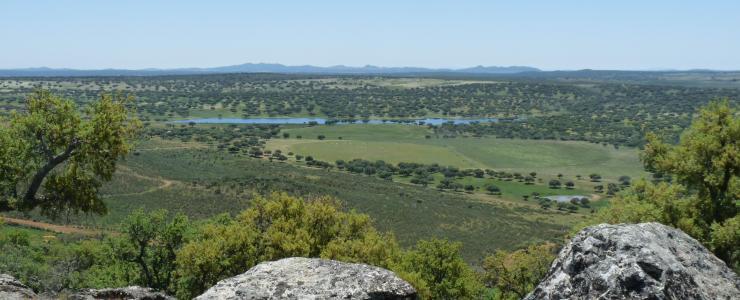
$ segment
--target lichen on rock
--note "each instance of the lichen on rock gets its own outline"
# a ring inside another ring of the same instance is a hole
[[[560,252],[547,275],[526,299],[713,299],[740,299],[740,281],[735,273],[697,241],[680,230],[657,223],[644,223],[640,224],[599,225],[587,228],[578,233]]]
[[[392,272],[384,269],[363,264],[346,263],[322,259],[293,257],[259,264],[241,275],[222,280],[203,294],[196,298],[200,300],[223,299],[375,299],[416,299],[417,295],[415,290],[410,284],[399,278]]]

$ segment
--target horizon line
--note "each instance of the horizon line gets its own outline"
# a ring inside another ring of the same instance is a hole
[[[432,71],[457,71],[475,68],[532,68],[544,72],[556,72],[561,71],[565,72],[582,71],[626,71],[649,72],[670,72],[693,71],[705,71],[728,72],[740,71],[740,69],[723,69],[696,67],[694,68],[672,68],[668,67],[660,68],[575,68],[541,68],[529,65],[487,65],[479,64],[470,66],[458,67],[443,67],[421,66],[406,65],[398,66],[389,66],[368,64],[360,65],[337,64],[327,65],[301,64],[284,64],[276,62],[246,62],[236,64],[209,66],[153,67],[136,68],[120,67],[100,67],[90,68],[38,66],[24,67],[0,68],[0,70],[7,71],[40,70],[94,71],[108,71],[112,70],[131,71],[163,71],[186,70],[199,69],[203,70],[250,65],[271,65],[292,68],[308,67],[329,69],[332,68],[343,68],[360,69],[367,68],[390,69],[403,69],[407,68],[422,69],[426,69]]]

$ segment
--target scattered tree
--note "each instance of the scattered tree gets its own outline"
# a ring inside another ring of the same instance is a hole
[[[559,189],[561,186],[561,182],[559,180],[553,179],[549,181],[549,187],[553,189]]]
[[[500,195],[501,193],[501,192],[500,188],[494,185],[488,185],[486,188],[487,191],[492,195]]]

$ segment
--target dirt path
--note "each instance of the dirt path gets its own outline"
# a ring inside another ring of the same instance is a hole
[[[8,224],[45,230],[58,233],[69,234],[77,234],[91,236],[99,235],[102,231],[87,229],[69,225],[60,225],[48,223],[29,220],[5,217],[0,217],[0,221]]]
[[[181,182],[174,180],[167,179],[160,177],[153,177],[147,176],[137,173],[128,167],[120,165],[122,166],[118,166],[118,170],[124,172],[129,175],[138,178],[153,181],[158,181],[159,185],[140,192],[119,194],[108,194],[103,197],[119,196],[123,196],[140,195],[153,192],[171,187],[175,184]]]
[[[169,150],[190,149],[198,149],[207,148],[207,146],[198,145],[195,145],[191,146],[178,146],[162,147],[144,148],[140,148],[134,149],[137,151],[148,151]]]

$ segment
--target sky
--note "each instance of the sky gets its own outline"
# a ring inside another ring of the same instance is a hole
[[[136,1],[101,1],[1,0],[0,5],[0,69],[38,67],[90,69],[109,68],[141,69],[146,68],[209,67],[247,63],[279,63],[289,65],[318,65],[451,67],[526,65],[548,70],[607,69],[641,70],[696,69],[740,70],[740,0],[683,1],[650,0],[577,1],[573,0],[447,1],[384,0],[362,1],[217,1]]]

